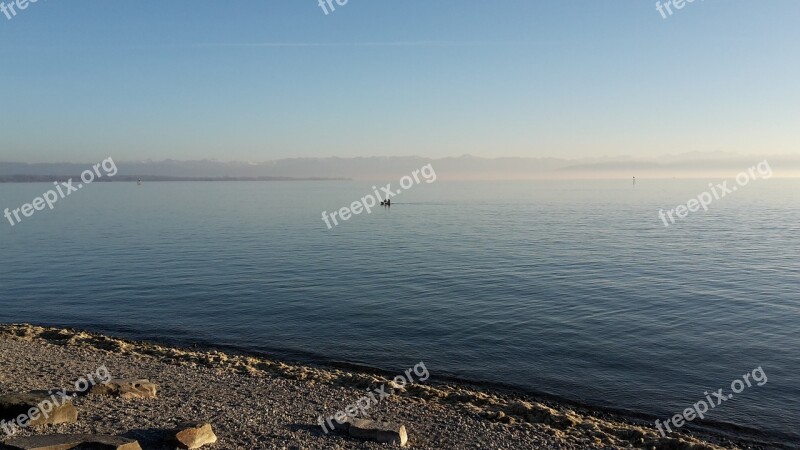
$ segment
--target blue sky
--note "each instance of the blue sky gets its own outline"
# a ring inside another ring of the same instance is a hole
[[[267,160],[290,157],[413,155],[436,157],[463,155],[596,157],[608,155],[652,156],[700,151],[721,151],[754,154],[800,154],[800,2],[793,0],[745,1],[697,0],[663,20],[650,0],[587,1],[353,0],[326,16],[315,0],[174,0],[168,1],[40,0],[9,20],[0,14],[0,160],[34,162],[86,162],[113,156],[116,160],[173,159]]]

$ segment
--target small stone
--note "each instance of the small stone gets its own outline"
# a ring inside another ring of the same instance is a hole
[[[172,440],[177,442],[180,447],[186,449],[196,449],[208,444],[212,444],[216,442],[217,438],[213,431],[210,423],[200,422],[195,423],[188,423],[179,425]]]
[[[157,396],[157,385],[146,379],[112,379],[106,383],[93,386],[89,394],[120,397],[124,399],[155,399]]]
[[[350,420],[349,432],[350,436],[363,439],[373,440],[382,443],[397,444],[401,447],[405,446],[407,442],[407,434],[405,426],[393,423],[375,421],[363,419]]]
[[[388,386],[393,390],[395,391],[404,392],[406,391],[405,386],[400,384],[393,380],[388,382]]]
[[[25,393],[19,393],[0,396],[0,419],[9,422],[17,420],[21,415],[26,418],[27,426],[50,425],[65,423],[76,423],[78,414],[69,397],[46,391],[32,391]],[[37,411],[31,414],[33,408]]]
[[[13,439],[0,443],[0,449],[7,450],[66,450],[78,448],[89,448],[101,450],[142,450],[138,442],[132,439],[116,436],[92,435],[43,435],[23,438]]]

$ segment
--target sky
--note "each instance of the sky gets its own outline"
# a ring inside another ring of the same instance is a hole
[[[0,161],[41,162],[92,162],[111,156],[116,160],[206,159],[256,161],[301,157],[421,155],[434,158],[463,155],[584,158],[623,155],[645,157],[692,152],[732,152],[755,155],[800,153],[800,1],[696,0],[664,19],[651,0],[578,1],[351,0],[326,14],[315,0],[136,0],[38,0],[9,20],[0,12]]]

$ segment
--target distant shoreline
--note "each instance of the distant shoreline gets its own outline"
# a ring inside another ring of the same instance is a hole
[[[184,177],[164,176],[142,175],[118,175],[112,178],[104,178],[95,180],[95,182],[136,182],[140,180],[143,182],[232,182],[243,181],[241,182],[254,181],[352,181],[352,178],[336,177],[277,177],[271,176],[249,177]],[[0,183],[38,183],[51,182],[72,179],[80,179],[79,175],[70,176],[66,175],[5,175],[0,177]]]

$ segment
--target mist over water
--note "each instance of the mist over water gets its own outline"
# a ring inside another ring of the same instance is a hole
[[[95,184],[12,227],[5,221],[0,229],[4,260],[0,267],[0,322],[26,322],[79,327],[134,338],[229,346],[281,356],[356,362],[393,371],[424,360],[435,382],[437,373],[506,384],[595,404],[670,417],[704,398],[704,391],[729,390],[731,381],[761,365],[769,383],[748,389],[706,414],[708,419],[762,429],[785,440],[800,439],[796,427],[800,405],[800,333],[800,261],[800,180],[758,180],[666,229],[657,211],[673,208],[708,189],[709,180],[611,181],[528,182],[440,182],[419,185],[392,200],[394,206],[359,215],[328,231],[320,212],[337,210],[373,191],[370,182],[291,182]],[[0,184],[0,208],[16,208],[49,189],[46,184]]]

